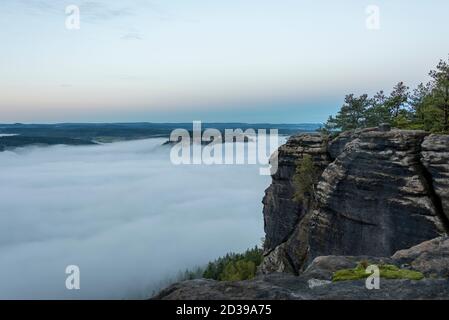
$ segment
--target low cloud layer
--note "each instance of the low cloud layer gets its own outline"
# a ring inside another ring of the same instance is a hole
[[[176,275],[179,270],[204,264],[231,250],[240,251],[259,243],[263,233],[262,204],[263,193],[271,178],[258,175],[259,166],[173,166],[169,160],[169,147],[160,147],[161,139],[116,143],[101,146],[77,147],[60,146],[41,148],[35,147],[0,153],[0,299],[16,298],[25,299],[109,298],[120,299],[148,297],[163,281]],[[67,290],[65,286],[65,267],[72,264],[80,266],[81,275],[81,290]]]

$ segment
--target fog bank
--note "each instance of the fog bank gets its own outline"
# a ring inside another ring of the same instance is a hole
[[[122,299],[147,297],[164,279],[175,276],[179,270],[204,264],[229,251],[240,251],[259,243],[263,233],[262,200],[264,189],[270,184],[270,177],[259,175],[258,165],[204,166],[173,166],[169,159],[169,146],[161,147],[161,138],[96,146],[80,147],[57,146],[51,147],[33,147],[0,153],[0,299],[32,299],[105,298]],[[80,266],[81,290],[67,290],[65,268],[72,264]]]

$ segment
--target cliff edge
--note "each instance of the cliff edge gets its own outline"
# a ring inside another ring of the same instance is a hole
[[[161,299],[277,299],[320,299],[349,298],[390,299],[449,298],[449,240],[446,236],[449,230],[449,136],[430,134],[423,131],[398,130],[384,126],[343,133],[331,140],[321,134],[304,134],[291,137],[278,151],[278,171],[272,175],[272,182],[263,199],[265,228],[264,259],[259,269],[259,276],[252,280],[237,282],[219,282],[208,280],[195,280],[173,285],[155,297]],[[341,268],[354,268],[361,260],[373,263],[386,263],[423,272],[425,278],[419,281],[398,279],[382,281],[382,290],[366,290],[363,280],[353,281],[331,282],[332,274]],[[295,189],[294,176],[298,162],[309,154],[319,175],[314,194],[300,203],[294,200]]]
[[[305,135],[291,138],[288,143],[280,148],[279,172],[273,176],[273,182],[266,192],[264,213],[265,219],[266,242],[265,246],[266,256],[261,269],[263,273],[278,272],[289,272],[298,274],[319,255],[364,255],[387,257],[399,250],[409,248],[422,242],[445,234],[449,229],[449,136],[431,135],[423,131],[391,130],[373,128],[343,134],[329,142],[319,135]],[[311,152],[306,142],[312,139],[319,143],[320,161],[313,157],[316,167],[321,170],[314,200],[307,208],[299,206],[299,210],[292,205],[285,205],[286,200],[280,201],[285,195],[294,193],[292,166],[298,159]],[[282,221],[288,221],[296,219],[296,224],[288,229],[289,234],[280,232],[279,227]],[[282,188],[272,188],[277,185],[283,185],[283,193],[277,193]],[[273,233],[282,235],[283,240],[278,236],[272,237]],[[323,169],[325,160],[329,164]],[[281,174],[288,171],[289,175]]]

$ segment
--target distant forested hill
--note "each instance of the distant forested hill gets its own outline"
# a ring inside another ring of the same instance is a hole
[[[93,144],[97,142],[109,142],[150,138],[155,137],[168,137],[173,130],[180,128],[192,131],[192,123],[84,123],[41,124],[0,124],[0,150],[1,151],[6,148],[19,147],[34,144],[38,144],[53,145],[57,144],[80,145]],[[278,129],[280,135],[290,135],[302,132],[313,132],[322,126],[319,124],[258,124],[236,123],[202,123],[202,129],[213,128],[217,129],[223,132],[226,129],[240,129],[245,130],[251,128],[256,130],[261,129]],[[1,135],[16,134],[13,136],[1,136]]]

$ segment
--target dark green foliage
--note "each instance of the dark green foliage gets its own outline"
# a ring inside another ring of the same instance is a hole
[[[200,267],[198,267],[193,270],[186,269],[184,272],[179,272],[177,278],[177,282],[189,280],[192,280],[201,278],[204,272],[204,268]]]
[[[350,94],[345,97],[345,102],[335,119],[331,118],[332,125],[335,127],[340,128],[344,131],[354,129],[365,126],[366,122],[366,111],[370,104],[370,100],[368,99],[368,95],[365,94],[359,97],[356,97],[352,94]]]
[[[36,136],[38,137],[30,136],[24,136],[18,135],[16,136],[6,136],[0,138],[0,151],[4,149],[20,147],[24,147],[30,145],[60,145],[60,144],[77,146],[82,145],[95,145],[96,143],[89,141],[85,140],[68,138],[60,137],[44,137]]]
[[[229,253],[208,264],[203,274],[204,278],[222,281],[234,281],[252,279],[255,275],[257,266],[262,262],[263,255],[263,251],[256,246],[252,249],[249,249],[245,252],[241,254],[233,253]]]
[[[246,280],[254,278],[256,271],[256,267],[254,262],[250,261],[243,260],[239,260],[235,262],[231,262],[226,265],[224,270],[221,276],[221,280],[226,281],[237,281]]]
[[[313,199],[315,185],[318,179],[318,173],[314,165],[311,155],[305,154],[302,159],[298,162],[293,180],[295,191],[294,200],[299,202],[303,204],[306,199],[310,200]]]
[[[357,97],[352,94],[347,95],[343,105],[335,118],[331,116],[321,130],[326,133],[332,133],[360,128],[377,126],[383,123],[388,123],[394,127],[404,129],[417,129],[435,132],[449,132],[449,61],[441,60],[434,70],[430,71],[431,82],[425,84],[421,84],[410,93],[409,88],[403,82],[399,82],[392,90],[388,97],[383,91],[379,91],[374,97],[370,98],[365,94]]]
[[[371,127],[376,126],[382,123],[388,123],[390,120],[390,111],[386,105],[387,98],[385,95],[384,91],[380,91],[370,100],[370,104],[366,110],[366,123],[365,123],[367,127]]]
[[[442,122],[444,131],[449,131],[449,63],[445,61],[440,60],[435,70],[430,71],[429,75],[430,75],[432,79],[430,83],[431,89],[430,99],[430,103],[435,107],[442,111]]]
[[[394,121],[402,115],[406,114],[407,109],[406,108],[408,103],[409,95],[409,87],[405,86],[403,82],[399,82],[396,86],[394,86],[393,90],[388,98],[384,101],[384,105],[389,114],[389,118]]]

